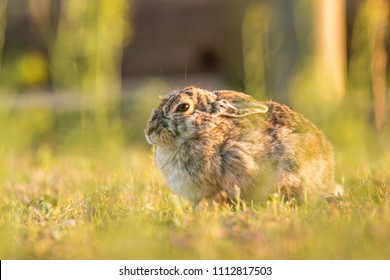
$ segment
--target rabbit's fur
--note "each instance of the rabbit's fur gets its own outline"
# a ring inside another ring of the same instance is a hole
[[[239,197],[257,201],[273,193],[278,193],[287,199],[294,198],[301,202],[304,194],[331,194],[336,186],[334,179],[334,156],[332,146],[318,129],[302,115],[293,111],[289,107],[273,102],[258,102],[248,95],[238,92],[223,90],[213,92],[195,87],[188,87],[172,92],[162,99],[158,108],[153,111],[145,129],[145,135],[148,142],[156,146],[156,163],[173,191],[196,204],[203,199],[225,202],[235,201]]]

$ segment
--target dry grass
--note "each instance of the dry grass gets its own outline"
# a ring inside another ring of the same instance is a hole
[[[373,165],[367,162],[358,170],[350,170],[347,166],[340,172],[354,175],[343,180],[348,193],[343,200],[330,202],[318,201],[299,206],[287,205],[278,200],[271,201],[266,205],[242,205],[238,209],[218,208],[201,209],[195,213],[190,205],[170,192],[154,166],[151,151],[143,147],[92,154],[56,152],[45,146],[19,155],[3,152],[0,180],[1,195],[0,200],[0,259],[7,259],[388,259],[390,255],[390,197],[388,162],[385,157]]]

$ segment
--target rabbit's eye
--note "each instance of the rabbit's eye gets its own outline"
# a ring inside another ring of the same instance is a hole
[[[184,112],[188,110],[190,106],[188,106],[190,105],[186,103],[182,103],[178,105],[176,109],[177,112]]]

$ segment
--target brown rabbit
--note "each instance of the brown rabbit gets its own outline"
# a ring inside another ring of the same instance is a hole
[[[173,191],[196,204],[203,199],[227,202],[235,201],[239,197],[248,200],[261,200],[273,193],[278,193],[287,199],[294,198],[301,202],[304,194],[316,194],[325,195],[333,193],[336,187],[334,180],[334,156],[332,146],[318,129],[302,115],[293,111],[286,106],[273,102],[260,102],[245,94],[228,90],[210,91],[194,87],[189,87],[172,92],[162,99],[158,108],[153,111],[145,129],[145,135],[148,143],[156,145],[156,163]]]

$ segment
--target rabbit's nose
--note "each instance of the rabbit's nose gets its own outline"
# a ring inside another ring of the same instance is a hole
[[[153,126],[147,126],[144,130],[145,137],[147,141],[149,144],[153,144],[153,136],[155,133],[154,134],[155,127]]]
[[[148,125],[144,130],[145,137],[146,135],[147,137],[152,133],[155,128],[156,127],[152,124],[153,125]]]

